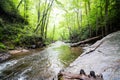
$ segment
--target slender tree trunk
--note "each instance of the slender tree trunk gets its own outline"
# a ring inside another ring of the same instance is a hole
[[[79,18],[80,14],[79,16],[80,12],[80,9],[78,7],[76,12],[77,16],[77,24],[79,31],[80,29],[80,16]],[[80,2],[77,0],[77,4],[78,3]],[[81,6],[81,3],[80,4]]]
[[[87,19],[90,11],[90,2],[88,1],[89,2],[85,2],[85,9],[86,15],[87,17]],[[88,18],[87,21],[87,22],[89,30],[89,37],[91,37],[92,33],[91,35],[92,31],[91,33],[91,28]]]
[[[69,34],[69,38],[71,41],[71,28],[69,24],[69,20],[71,20],[70,17],[70,15],[67,19],[67,23]]]
[[[45,38],[44,39],[46,38],[46,32],[47,34],[46,30],[47,32],[47,28],[49,20],[50,13],[52,5],[54,0],[53,0],[49,2],[48,5],[45,5],[46,7],[45,8],[46,12],[45,10],[46,16],[44,19],[43,26],[44,26],[42,32],[43,30],[43,35],[41,35]],[[46,4],[47,4],[47,1],[48,0],[46,0]]]
[[[37,23],[41,22],[40,21],[40,5],[41,1],[39,0],[38,8],[37,12],[38,18]]]
[[[45,15],[43,18],[41,25],[41,35],[44,39],[44,31],[45,25],[47,14],[47,0],[45,0],[44,7],[43,15],[44,13]]]
[[[21,0],[18,5],[17,8],[18,9],[21,4],[22,4],[23,0]]]
[[[104,36],[104,26],[101,24],[103,20],[103,15],[102,10],[103,12],[102,4],[102,0],[100,2],[100,18],[101,30],[102,34],[101,32],[102,36],[103,38]]]
[[[24,0],[24,17],[26,20],[26,13],[27,11],[26,0]]]
[[[108,33],[107,20],[108,22],[108,10],[109,4],[109,0],[105,0],[105,35],[109,34]]]
[[[82,9],[80,12],[80,18],[81,24],[80,24],[82,28]]]
[[[88,15],[87,4],[85,1],[85,9],[86,17]]]
[[[50,13],[49,12],[51,8],[54,1],[55,0],[49,1],[49,2],[48,4],[47,0],[45,0],[44,9],[42,13],[43,16],[41,18],[37,26],[36,27],[35,31],[33,32],[36,32],[39,28],[40,26],[40,31],[41,37],[45,39],[46,37],[47,31],[46,33],[47,30],[48,21],[49,19],[48,20],[49,16]],[[39,11],[38,10],[38,12],[39,12]]]
[[[80,25],[82,28],[82,8],[80,11]],[[81,5],[82,3],[80,1],[80,7],[83,7]]]
[[[90,35],[91,38],[92,36],[92,28],[88,19],[88,24]],[[91,9],[90,6],[90,0],[88,0],[88,14],[89,14]]]
[[[77,24],[79,29],[80,29],[80,25],[79,16],[79,10],[78,8],[76,13],[77,17]]]
[[[55,29],[55,25],[54,23],[53,33],[52,42],[54,39]]]
[[[88,7],[89,13],[91,9],[90,4],[90,0],[88,0]]]
[[[45,26],[45,40],[47,37],[47,31],[49,20],[51,9],[48,13],[48,14]]]
[[[98,27],[97,29],[98,26],[98,11],[96,11],[96,37],[98,34],[97,35]]]

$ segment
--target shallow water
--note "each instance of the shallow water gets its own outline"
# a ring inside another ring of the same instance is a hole
[[[82,53],[82,49],[78,47],[74,48],[70,48],[68,45],[63,42],[58,41],[54,43],[43,49],[44,50],[39,49],[33,50],[29,53],[20,55],[14,55],[11,59],[0,64],[0,79],[3,80],[52,80],[52,78],[56,76],[56,75],[59,71],[60,70],[66,67],[73,61]]]

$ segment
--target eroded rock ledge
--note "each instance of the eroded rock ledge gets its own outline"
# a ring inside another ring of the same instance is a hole
[[[101,73],[103,74],[104,80],[120,80],[120,31],[113,33],[108,35],[108,36],[105,37],[101,40],[97,42],[91,46],[86,48],[85,52],[80,56],[72,63],[71,62],[70,66],[65,69],[66,72],[76,73],[79,74],[80,69],[84,69],[87,74],[89,74],[90,71],[93,70],[98,74]],[[94,51],[91,51],[92,50]]]

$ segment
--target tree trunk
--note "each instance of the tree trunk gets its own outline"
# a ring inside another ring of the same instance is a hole
[[[85,3],[85,12],[87,17],[88,14],[87,11],[88,13],[86,1]]]
[[[54,0],[48,2],[50,3],[46,2],[48,1],[46,0],[44,5],[44,9],[42,13],[43,16],[41,18],[38,24],[37,24],[36,28],[34,32],[36,32],[39,28],[40,26],[40,31],[41,37],[45,39],[46,37],[47,31],[46,33],[47,30],[47,28],[49,17],[50,12],[49,14],[51,8],[54,1]],[[38,12],[39,12],[39,11],[38,10]],[[39,16],[39,15],[38,14],[38,16]]]
[[[105,35],[109,34],[108,33],[107,20],[108,22],[108,12],[109,0],[105,0]]]
[[[23,0],[21,0],[18,5],[17,8],[18,9],[21,4],[22,4]]]
[[[103,20],[103,16],[102,12],[103,10],[102,5],[102,1],[100,1],[100,18],[101,30],[102,34],[101,32],[103,38],[104,36],[104,28],[102,24],[101,24]]]
[[[54,23],[53,33],[52,42],[54,39],[55,29],[55,25]]]
[[[89,2],[85,2],[85,10],[87,18],[88,18],[90,10],[90,2],[88,1]],[[87,19],[87,23],[89,30],[89,37],[93,36],[92,35],[91,26],[89,22],[89,19]]]
[[[97,35],[98,27],[97,29],[98,26],[98,10],[97,8],[96,15],[96,37],[98,34]]]
[[[88,0],[88,7],[89,13],[91,9],[90,4],[90,0]]]
[[[89,29],[90,37],[92,36],[92,28],[88,19],[88,25]],[[90,6],[90,0],[88,0],[88,14],[89,14],[91,9]]]
[[[79,18],[79,10],[78,8],[76,13],[77,17],[77,24],[79,29],[80,29],[80,25]]]
[[[40,5],[41,1],[39,0],[38,9],[37,11],[38,15],[37,13],[38,17],[37,23],[41,22],[40,21]]]
[[[82,28],[82,9],[80,12],[80,16],[81,20],[80,18],[81,24],[80,24]]]
[[[74,47],[79,46],[79,45],[87,43],[91,41],[96,40],[100,38],[101,38],[101,36],[97,36],[97,37],[90,38],[82,41],[80,41],[76,43],[73,43],[69,46]]]
[[[26,0],[24,0],[24,17],[26,21],[26,17],[27,9]]]
[[[47,20],[45,26],[45,40],[47,37],[47,31],[49,20],[50,14],[50,10],[48,13]]]

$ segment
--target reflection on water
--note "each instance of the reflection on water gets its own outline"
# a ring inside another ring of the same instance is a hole
[[[64,64],[65,68],[66,67],[80,55],[81,52],[82,54],[82,49],[80,48],[71,48],[67,46],[63,45],[65,46],[62,46],[59,48],[56,49],[59,50],[61,53],[59,56],[60,61]]]
[[[51,78],[53,78],[59,71],[61,69],[68,66],[71,62],[75,60],[81,53],[81,48],[71,48],[66,44],[62,42],[58,41],[59,42],[56,42],[48,46],[48,47],[41,51],[35,50],[37,51],[32,51],[30,52],[35,54],[24,55],[21,57],[17,57],[21,55],[16,56],[16,58],[14,57],[11,59],[5,62],[0,64],[0,79],[3,80],[51,80]]]

